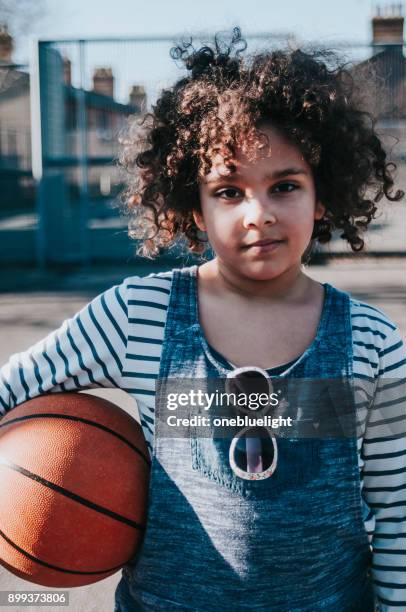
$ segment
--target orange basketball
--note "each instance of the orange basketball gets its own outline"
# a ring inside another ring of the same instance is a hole
[[[138,552],[145,531],[150,461],[146,444],[140,425],[123,410],[106,400],[89,394],[77,393],[60,393],[40,396],[15,408],[0,420],[0,561],[9,571],[26,580],[41,585],[55,587],[71,587],[94,583],[116,572]]]

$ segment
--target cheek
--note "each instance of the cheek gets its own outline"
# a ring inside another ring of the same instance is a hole
[[[211,217],[208,226],[208,230],[219,239],[222,240],[226,236],[232,236],[236,231],[238,220],[234,218],[230,211],[217,211],[217,213]]]
[[[311,234],[313,230],[315,219],[313,206],[306,207],[298,206],[295,210],[291,210],[289,216],[285,217],[284,222],[286,226],[292,234],[299,236],[302,235],[303,237],[308,234]]]

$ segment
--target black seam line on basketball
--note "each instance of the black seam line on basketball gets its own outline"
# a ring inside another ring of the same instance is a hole
[[[122,564],[111,568],[102,570],[94,571],[89,571],[71,570],[54,565],[46,562],[32,555],[22,548],[16,544],[9,538],[5,534],[1,529],[0,534],[3,538],[8,543],[15,549],[33,561],[39,564],[44,566],[64,573],[86,575],[101,574],[103,573],[116,571],[122,568]]]
[[[0,456],[0,465],[2,465],[20,473],[52,490],[56,491],[63,495],[88,507],[99,512],[139,530],[145,530],[145,526],[137,522],[105,508],[78,495],[32,472],[24,468],[5,458]]]
[[[38,418],[47,418],[64,419],[82,422],[98,428],[111,434],[118,438],[131,448],[150,466],[150,460],[145,456],[143,452],[130,442],[122,435],[107,427],[98,423],[82,417],[75,417],[71,415],[67,415],[50,413],[38,413],[40,414],[28,415],[13,419],[5,423],[0,424],[0,428],[21,421]]]

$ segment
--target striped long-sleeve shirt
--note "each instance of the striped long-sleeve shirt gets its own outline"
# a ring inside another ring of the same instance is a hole
[[[172,270],[143,277],[131,277],[97,297],[72,318],[64,322],[60,328],[24,352],[12,355],[9,361],[0,371],[0,413],[4,414],[15,406],[40,394],[98,387],[116,387],[130,393],[137,402],[141,423],[149,449],[152,454],[154,427],[155,389],[164,337],[164,331],[172,278]],[[374,405],[370,408],[362,434],[358,439],[359,463],[364,524],[371,545],[373,562],[372,570],[375,587],[382,611],[406,610],[406,435],[393,439],[381,434],[382,416],[391,423],[405,420],[402,400],[379,403],[379,398],[375,397]],[[406,350],[397,328],[383,312],[351,298],[351,306],[354,377],[361,379],[375,379],[378,389],[388,379],[388,384],[406,379]]]

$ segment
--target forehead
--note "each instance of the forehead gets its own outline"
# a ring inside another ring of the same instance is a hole
[[[237,148],[234,161],[235,171],[230,170],[226,165],[223,156],[219,153],[214,156],[212,160],[212,165],[209,172],[205,177],[205,182],[209,182],[213,181],[236,174],[240,176],[255,176],[263,172],[268,174],[277,173],[291,167],[302,170],[306,173],[310,173],[310,168],[298,146],[290,141],[277,128],[268,125],[260,127],[261,132],[265,133],[268,138],[269,146],[265,147],[263,153],[258,155],[255,160],[250,160],[241,149]]]

